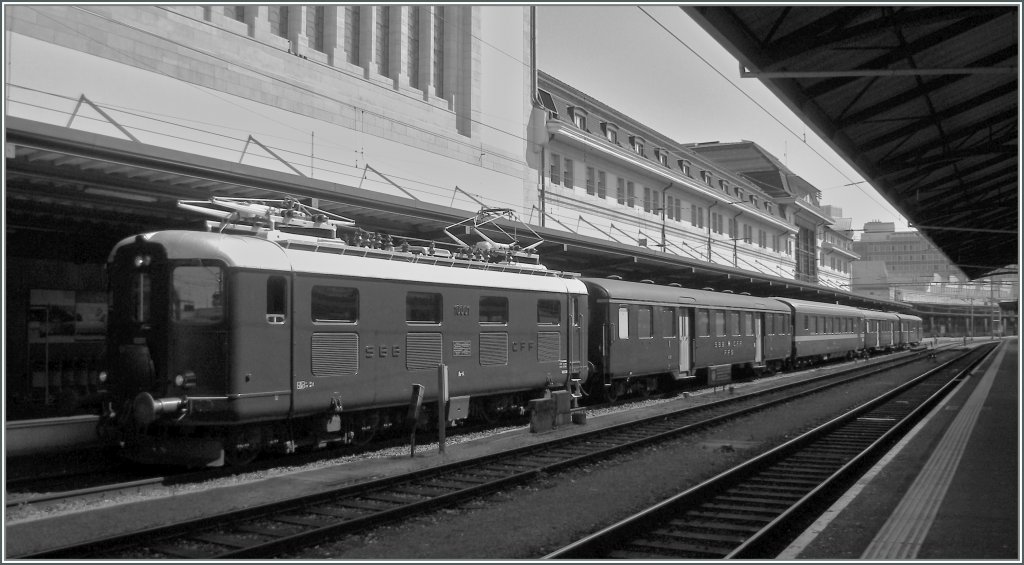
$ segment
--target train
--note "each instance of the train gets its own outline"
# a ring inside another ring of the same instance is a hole
[[[682,382],[725,383],[739,377],[912,346],[921,341],[921,319],[913,315],[869,311],[838,305],[593,277],[549,270],[536,263],[511,260],[531,253],[490,245],[456,254],[431,246],[383,245],[380,237],[356,241],[284,231],[274,223],[254,230],[162,230],[125,238],[112,249],[107,265],[111,299],[99,434],[133,461],[191,466],[247,464],[262,452],[368,441],[377,433],[406,426],[413,385],[421,385],[426,406],[439,395],[439,370],[447,371],[449,397],[467,404],[467,417],[493,421],[507,414],[522,414],[531,400],[563,389],[577,402],[588,396],[614,401],[625,394],[649,394]]]

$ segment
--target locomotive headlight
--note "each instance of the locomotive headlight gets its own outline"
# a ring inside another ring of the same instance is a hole
[[[174,382],[175,386],[189,388],[196,386],[196,376],[194,372],[189,370],[177,375],[174,378]]]
[[[104,383],[106,382],[108,377],[108,373],[105,371],[100,371],[98,375],[98,378],[99,382]]]
[[[133,263],[136,268],[150,265],[151,261],[151,256],[147,255],[138,255],[133,258]]]

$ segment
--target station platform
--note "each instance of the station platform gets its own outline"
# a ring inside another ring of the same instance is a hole
[[[777,558],[795,560],[865,559],[870,560],[1020,560],[1020,374],[1018,338],[1004,339],[994,353],[883,458],[821,518]]]

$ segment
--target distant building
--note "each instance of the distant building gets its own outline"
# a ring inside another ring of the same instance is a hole
[[[783,203],[757,183],[724,164],[707,157],[696,146],[680,144],[669,137],[543,72],[538,75],[539,99],[531,123],[531,133],[539,148],[533,158],[543,178],[539,211],[546,226],[631,245],[645,246],[685,257],[781,277],[817,282],[816,277],[800,277],[797,255],[799,227],[793,222],[796,208],[790,200]]]

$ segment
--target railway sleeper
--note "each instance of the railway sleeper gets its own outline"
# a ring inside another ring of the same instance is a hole
[[[628,547],[648,551],[667,556],[684,558],[688,557],[697,558],[718,558],[723,557],[729,553],[728,549],[703,544],[680,542],[666,542],[647,540],[637,540],[630,543]]]
[[[773,517],[779,514],[772,509],[766,508],[762,506],[742,504],[734,504],[714,502],[704,504],[700,507],[710,510],[717,510],[733,512],[743,514],[748,514],[760,516]]]
[[[327,516],[340,519],[346,521],[367,515],[366,509],[357,509],[349,507],[331,507],[319,506],[305,510],[310,513]]]
[[[653,531],[648,535],[653,537],[662,538],[667,538],[673,541],[696,541],[706,543],[710,545],[735,545],[741,543],[746,540],[749,536],[739,535],[730,535],[721,533],[705,532],[687,529],[683,530],[674,530],[662,528]]]
[[[770,517],[766,517],[756,514],[742,514],[737,512],[717,511],[713,511],[713,509],[695,509],[686,512],[684,520],[692,517],[696,519],[702,519],[712,521],[727,520],[733,523],[738,522],[745,524],[757,524],[758,528],[762,527],[774,518],[774,514]]]
[[[756,497],[761,497],[771,499],[776,499],[782,501],[795,501],[800,499],[803,495],[802,493],[780,492],[770,489],[748,488],[736,488],[726,491],[727,495],[745,496]]]
[[[704,531],[713,532],[725,530],[731,531],[751,533],[757,532],[761,529],[761,525],[740,524],[733,521],[722,521],[696,520],[681,518],[670,520],[668,523],[671,527],[683,528],[696,531]]]
[[[241,525],[236,527],[237,531],[250,533],[274,539],[287,537],[303,531],[304,527],[292,526],[273,528],[264,526],[248,525]]]
[[[268,536],[246,531],[230,532],[232,533],[216,532],[212,532],[199,534],[192,536],[192,539],[237,549],[241,549],[246,548],[263,543]],[[253,539],[253,535],[258,535],[261,539]],[[243,539],[238,536],[243,535],[250,536]]]
[[[791,506],[793,502],[763,497],[756,497],[748,496],[735,495],[731,496],[721,496],[716,499],[726,502],[747,503],[777,507],[782,508],[787,508]]]
[[[178,545],[163,544],[148,547],[152,551],[174,558],[191,559],[200,559],[209,558],[214,555],[209,551],[205,551],[198,547],[182,547]]]

